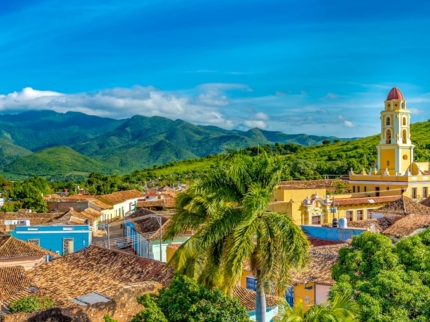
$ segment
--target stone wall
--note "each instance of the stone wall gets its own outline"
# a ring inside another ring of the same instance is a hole
[[[129,322],[135,314],[141,311],[143,307],[137,303],[136,297],[149,293],[154,293],[163,286],[155,282],[146,282],[127,285],[117,292],[110,302],[104,303],[98,303],[88,306],[75,305],[68,308],[54,308],[28,314],[24,313],[13,314],[5,315],[3,321],[6,322],[22,322],[26,321],[35,322],[97,322],[104,321],[103,316],[107,313],[119,322]]]

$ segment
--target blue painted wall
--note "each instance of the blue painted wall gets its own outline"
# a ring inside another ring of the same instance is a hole
[[[301,227],[304,232],[312,237],[317,238],[336,241],[345,241],[361,234],[366,231],[365,229],[353,228],[333,228],[329,227],[311,226],[302,225]]]
[[[15,230],[11,233],[13,237],[27,242],[30,239],[39,239],[39,246],[46,249],[63,255],[63,241],[65,238],[69,238],[73,239],[73,253],[88,246],[91,242],[91,233],[89,225],[78,225],[74,226],[64,225],[54,226],[17,226]]]

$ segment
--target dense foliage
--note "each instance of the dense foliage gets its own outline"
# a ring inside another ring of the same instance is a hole
[[[55,303],[48,297],[41,297],[30,296],[26,297],[23,297],[17,300],[12,300],[9,306],[9,311],[12,313],[25,312],[27,313],[44,309],[54,307]]]
[[[335,296],[339,294],[349,294],[359,305],[361,321],[429,321],[430,317],[430,263],[430,229],[423,232],[403,239],[393,246],[391,240],[385,236],[368,232],[354,238],[350,248],[341,249],[339,260],[333,268],[333,278],[338,282],[332,287],[331,296]]]
[[[210,322],[242,322],[249,321],[249,318],[244,307],[240,305],[237,299],[225,296],[222,292],[216,289],[210,290],[191,279],[183,276],[176,276],[172,281],[168,288],[161,289],[158,294],[151,298],[148,294],[138,298],[138,302],[144,306],[145,310],[137,314],[132,320],[132,322],[144,321],[149,322],[201,322],[205,321]]]

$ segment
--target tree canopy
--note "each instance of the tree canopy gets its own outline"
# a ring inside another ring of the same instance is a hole
[[[349,294],[359,305],[360,321],[428,321],[430,317],[430,270],[430,229],[423,232],[403,239],[393,246],[391,240],[385,236],[368,232],[354,238],[350,248],[344,248],[339,251],[340,257],[332,272],[333,278],[338,282],[332,287],[331,296],[333,297],[339,294]]]

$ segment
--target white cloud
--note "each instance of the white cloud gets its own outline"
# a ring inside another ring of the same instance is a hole
[[[269,116],[266,114],[262,112],[258,112],[260,113],[255,114],[255,119],[260,120],[269,120]]]
[[[7,112],[16,112],[28,110],[38,110],[47,109],[59,112],[76,111],[88,114],[116,118],[123,118],[135,115],[156,116],[162,116],[174,119],[182,119],[199,124],[217,125],[227,128],[233,128],[235,124],[224,115],[218,107],[227,103],[227,98],[220,90],[215,93],[210,91],[211,86],[203,87],[198,90],[202,93],[195,96],[160,91],[152,87],[135,86],[131,88],[117,88],[88,93],[66,94],[50,91],[40,91],[30,88],[26,88],[19,92],[15,92],[5,95],[0,95],[0,111]],[[235,86],[225,86],[218,84],[218,88],[231,88]],[[237,88],[246,88],[245,84],[241,86],[237,85]]]
[[[344,122],[344,126],[350,128],[354,127],[354,124],[352,122],[348,121],[345,120]]]
[[[263,121],[259,120],[247,120],[243,122],[244,125],[249,128],[256,128],[256,127],[261,129],[265,129],[267,128],[267,124]]]
[[[323,98],[322,96],[321,100],[326,100],[335,99],[339,97],[339,95],[329,92],[330,93],[327,93]]]

